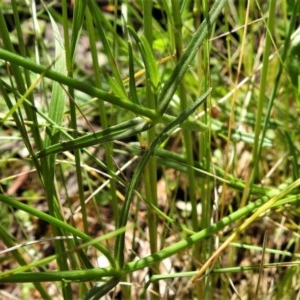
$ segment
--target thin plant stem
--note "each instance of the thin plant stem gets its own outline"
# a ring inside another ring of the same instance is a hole
[[[200,181],[201,207],[201,228],[208,228],[212,223],[212,207],[211,190],[212,182],[207,176]],[[199,141],[199,159],[203,166],[204,170],[211,172],[211,151],[210,153],[211,145],[211,131],[209,130],[200,134]],[[202,54],[203,59],[202,63],[203,65],[204,80],[203,81],[204,89],[208,89],[211,85],[210,74],[210,48],[209,35],[204,39],[203,56]],[[206,276],[200,285],[201,288],[199,297],[208,300],[213,297],[212,290],[212,277]],[[212,253],[213,248],[213,243],[212,239],[205,239],[200,243],[201,255],[201,262],[206,261]],[[210,116],[209,112],[211,111],[210,97],[203,103],[204,117],[204,123],[209,125],[207,126],[211,128]],[[208,17],[208,0],[203,0],[202,2],[204,17]],[[219,208],[215,207],[213,208],[216,210]]]
[[[174,37],[175,43],[177,60],[181,57],[183,52],[182,29],[182,22],[180,12],[180,1],[172,1],[172,8],[174,20]],[[187,176],[188,187],[187,190],[189,200],[192,206],[192,227],[194,231],[197,231],[199,226],[198,221],[197,207],[196,196],[196,185],[195,174],[192,168],[188,173]],[[185,153],[188,164],[193,167],[194,166],[193,149],[193,144],[192,140],[191,131],[183,129],[182,132],[183,136]],[[188,105],[187,94],[184,83],[182,81],[178,87],[180,98],[180,103],[182,111],[186,109]],[[197,258],[198,251],[195,252],[195,258]]]
[[[87,214],[85,203],[83,183],[83,176],[81,168],[81,153],[79,149],[74,150],[75,162],[75,168],[76,176],[78,187],[79,200],[80,202],[83,226],[85,233],[88,233],[88,229]],[[77,38],[73,38],[80,34],[80,27],[73,26],[71,46],[72,47],[68,48],[69,43],[65,44],[65,48],[66,62],[70,63],[67,68],[69,77],[73,77],[73,58],[71,57],[75,55],[75,44],[74,40],[77,40]],[[75,97],[74,87],[68,87],[69,104],[70,118],[70,126],[73,130],[72,136],[75,138],[78,136],[77,131],[77,125],[76,106],[74,101]],[[77,11],[82,14],[81,10],[84,9],[83,1],[77,1],[74,8],[74,13],[76,17],[73,20],[73,22],[78,21],[78,23],[80,19],[77,15]],[[68,30],[64,33],[65,37],[65,40],[69,40],[68,28],[67,24],[64,26],[64,30]],[[68,17],[67,19],[66,9],[64,9],[63,21],[68,24]]]
[[[156,206],[158,205],[157,194],[157,168],[156,157],[152,156],[147,163],[145,167],[144,173],[145,197],[152,205]],[[147,206],[147,215],[149,227],[149,232],[150,250],[152,254],[156,253],[158,249],[158,237],[157,232],[158,220],[157,216],[151,207],[152,206]],[[144,1],[143,3],[144,27],[144,34],[151,51],[153,51],[152,46],[153,41],[152,30],[152,1]],[[157,108],[156,101],[157,96],[153,90],[149,73],[146,73],[146,97],[147,101],[146,106],[156,111]],[[156,134],[156,130],[154,126],[147,131],[147,144],[149,145],[154,141]],[[160,298],[156,295],[160,295],[159,290],[159,284],[158,282],[153,285],[154,294],[153,295],[153,299],[158,299]],[[159,263],[153,265],[151,269],[154,274],[159,274]]]
[[[278,71],[276,75],[276,79],[272,90],[266,113],[266,115],[261,134],[261,139],[257,150],[258,152],[257,156],[260,157],[261,155],[262,148],[264,138],[266,134],[267,127],[268,121],[270,118],[271,112],[277,92],[277,91],[279,87],[280,79],[282,72],[284,68],[284,64],[289,48],[290,42],[290,38],[294,29],[296,22],[297,18],[297,14],[292,14],[287,33],[287,36],[285,40],[283,51],[281,58],[281,62],[279,66]],[[298,0],[294,3],[293,10],[295,12],[299,11],[300,7],[300,0]],[[298,97],[299,99],[300,91],[300,84],[298,87]]]
[[[99,67],[98,56],[96,46],[96,42],[95,29],[93,25],[92,18],[89,10],[87,8],[86,15],[87,27],[89,35],[90,44],[93,63],[93,67],[95,71],[94,73],[95,79],[95,83],[98,88],[101,88],[101,71]],[[113,212],[114,218],[116,225],[119,218],[119,211],[117,195],[116,188],[116,180],[112,176],[110,183],[110,190]],[[107,166],[111,176],[114,171],[113,152],[112,143],[104,143],[105,156],[107,161]],[[107,118],[105,105],[101,98],[98,101],[99,112],[101,120],[101,124],[103,129],[107,129],[109,126]]]
[[[259,147],[261,135],[262,119],[263,113],[263,109],[266,99],[265,95],[267,87],[269,59],[274,32],[275,16],[276,1],[270,1],[268,20],[266,27],[266,38],[263,57],[263,65],[260,80],[260,87],[258,101],[258,105],[256,115],[255,132],[255,136],[253,148],[253,159],[252,157],[253,165],[253,180],[255,180],[258,175],[258,170],[259,156],[258,158],[259,151]]]

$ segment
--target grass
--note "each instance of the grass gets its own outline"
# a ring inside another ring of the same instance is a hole
[[[94,1],[76,1],[74,6],[65,1],[26,5],[13,0],[0,2],[0,46],[0,126],[0,203],[1,269],[0,282],[3,298],[14,290],[16,298],[35,297],[46,299],[109,299],[121,297],[125,299],[184,299],[242,299],[249,296],[258,299],[297,299],[299,292],[297,281],[299,270],[298,197],[300,181],[298,161],[299,53],[299,27],[300,1],[270,1],[262,5],[255,1],[217,1],[212,5],[207,1],[124,1],[119,5],[113,1],[100,6]]]

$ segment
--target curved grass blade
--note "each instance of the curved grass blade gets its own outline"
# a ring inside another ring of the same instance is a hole
[[[52,87],[52,92],[51,99],[49,107],[49,118],[53,120],[53,122],[60,126],[62,122],[63,116],[66,97],[65,92],[63,88],[58,82],[54,81]],[[49,12],[49,16],[53,30],[55,39],[55,48],[56,60],[54,64],[54,70],[62,74],[66,75],[67,71],[66,67],[65,54],[63,44],[64,42],[60,34],[59,29],[57,25]],[[59,140],[60,134],[58,130],[54,128],[50,128],[46,130],[47,134],[45,138],[44,147],[48,147],[49,145],[57,143]],[[53,162],[55,160],[53,157]]]
[[[92,238],[81,231],[58,219],[50,215],[36,209],[19,201],[17,201],[10,197],[0,194],[0,202],[6,203],[8,205],[16,208],[26,212],[31,215],[41,219],[49,223],[54,226],[58,227],[62,229],[66,232],[72,233],[73,235],[78,237],[85,241],[89,242],[89,241],[93,240]],[[105,248],[101,245],[99,244],[95,244],[95,248],[96,248],[102,253],[106,256],[112,267],[115,267],[115,262],[111,255],[111,253]]]
[[[114,77],[115,78],[115,82],[118,86],[118,88],[122,90],[124,94],[126,94],[126,90],[121,76],[114,57],[103,27],[104,24],[103,19],[105,19],[102,12],[97,5],[95,1],[88,1],[88,6],[91,14],[93,18],[95,24],[95,28],[96,28],[99,34],[104,50],[104,52],[106,55]]]
[[[134,193],[135,187],[139,180],[143,170],[150,157],[155,153],[155,151],[159,146],[162,143],[168,138],[174,129],[184,122],[199,106],[206,99],[212,90],[210,89],[192,104],[193,105],[181,113],[178,118],[177,118],[163,129],[161,133],[154,139],[149,148],[144,154],[141,159],[136,169],[133,177],[128,188],[125,200],[119,222],[118,227],[122,227],[126,225],[128,219],[128,215],[131,203],[132,197]],[[115,256],[118,262],[119,267],[122,268],[124,261],[124,241],[125,237],[124,234],[117,237],[115,250]]]
[[[130,27],[128,27],[128,30],[133,38],[134,38],[142,56],[145,67],[145,69],[151,82],[151,84],[155,92],[157,90],[159,83],[159,77],[158,66],[155,60],[153,53],[145,36],[143,35],[139,38],[135,31]]]
[[[78,0],[74,2],[74,11],[72,20],[72,28],[71,45],[70,49],[72,61],[74,61],[75,56],[76,46],[77,46],[81,31],[84,18],[85,11],[86,5],[86,0]]]
[[[115,276],[112,278],[107,282],[101,286],[100,287],[96,285],[85,295],[84,296],[83,300],[87,300],[91,299],[93,300],[100,299],[104,296],[113,288],[118,284],[120,280],[120,276]]]
[[[10,247],[14,246],[14,242],[13,244],[14,239],[4,226],[3,227],[0,223],[0,235],[1,241],[7,246],[5,247]],[[17,263],[22,267],[19,268],[26,268],[28,264],[28,262],[24,257],[19,250],[20,249],[15,249],[15,251],[12,251],[11,255],[12,255]],[[37,282],[33,284],[43,298],[44,299],[51,299],[47,293],[46,288],[41,285],[41,283]],[[2,270],[0,277],[0,279],[3,275],[7,277],[7,272],[9,272],[10,271],[3,272]]]
[[[187,47],[185,52],[183,53],[168,80],[164,85],[159,94],[157,102],[159,105],[158,111],[160,115],[164,114],[178,86],[184,75],[188,69],[194,58],[198,49],[217,20],[222,10],[228,1],[224,0],[216,1],[207,17],[201,24],[194,35],[191,41]]]
[[[6,50],[0,48],[0,59],[10,62],[18,66],[21,66],[36,73],[45,73],[44,76],[60,83],[68,86],[85,93],[90,96],[95,97],[119,107],[123,108],[139,115],[144,116],[152,120],[158,117],[155,111],[139,105],[125,99],[122,99],[112,94],[106,92],[87,83],[77,79],[66,76],[60,73],[41,65],[35,63],[31,60]]]
[[[10,62],[28,69],[39,74],[44,73],[44,77],[49,78],[56,81],[73,88],[77,90],[85,93],[90,96],[95,97],[119,107],[123,108],[134,113],[145,117],[157,122],[161,120],[161,121],[166,122],[171,122],[176,118],[167,114],[162,117],[158,116],[154,110],[150,109],[127,100],[122,99],[116,96],[106,92],[91,85],[82,81],[66,76],[47,67],[37,64],[32,61],[21,56],[2,49],[0,47],[0,58]],[[181,126],[188,129],[198,131],[203,131],[208,129],[207,125],[198,121],[194,122],[187,119]]]
[[[158,261],[162,261],[164,259],[182,251],[203,239],[212,235],[223,229],[227,226],[245,217],[261,207],[266,203],[270,203],[272,201],[274,205],[274,200],[278,201],[287,194],[288,189],[286,189],[280,193],[276,190],[270,191],[267,196],[250,203],[244,207],[239,209],[238,210],[223,218],[221,220],[214,224],[178,242],[159,251],[153,255],[150,255],[139,260],[125,264],[123,268],[124,272],[132,272],[149,266]],[[292,184],[289,188],[293,185],[294,186],[296,184]]]
[[[36,157],[43,157],[66,151],[97,145],[103,143],[125,138],[139,133],[149,129],[150,127],[154,126],[154,123],[146,122],[142,118],[138,117],[133,119],[111,127],[104,130],[80,137],[70,141],[64,142],[59,143],[51,146],[41,151],[36,153]]]

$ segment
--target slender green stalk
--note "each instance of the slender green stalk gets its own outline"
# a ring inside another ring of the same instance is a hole
[[[0,48],[0,58],[6,61],[16,64],[17,66],[21,66],[27,69],[40,74],[45,72],[45,77],[49,78],[62,84],[66,85],[75,89],[83,92],[93,97],[96,97],[117,106],[117,107],[121,107],[135,113],[146,117],[151,119],[155,119],[158,117],[155,112],[142,106],[134,104],[126,99],[122,99],[110,93],[105,92],[97,88],[86,82],[67,76],[55,71],[51,70],[44,66],[36,64],[32,61],[14,53]]]
[[[18,39],[18,41],[20,49],[20,53],[25,57],[27,56],[26,46],[25,45],[23,33],[21,24],[18,10],[17,1],[13,0],[12,5],[14,17]],[[32,126],[32,131],[34,135],[36,142],[40,147],[42,142],[39,131],[34,127],[36,126]],[[28,115],[28,118],[32,120],[34,125],[37,123],[37,117],[35,113],[27,109],[26,105],[25,104],[25,108]],[[24,69],[25,81],[28,88],[31,84],[30,74],[29,74],[28,70]],[[35,104],[34,102],[33,93],[30,93],[28,96],[29,101],[34,105]],[[32,21],[36,23],[36,12],[32,11],[34,17]]]
[[[22,76],[22,68],[18,65],[12,64],[9,66],[7,66],[9,73],[8,75],[13,77],[15,81],[16,85],[11,85],[21,94],[25,94],[26,90],[26,85]],[[5,49],[9,51],[13,56],[15,52],[13,46],[13,45],[10,39],[10,35],[4,19],[4,16],[0,6],[0,28],[1,26],[0,36],[2,40],[4,50]],[[24,107],[26,112],[26,115],[29,120],[33,121],[31,128],[37,147],[41,150],[42,144],[40,134],[38,129],[33,125],[37,123],[36,118],[26,104]],[[21,27],[15,1],[13,1],[13,5],[15,21],[17,27],[17,31],[21,33]],[[27,145],[29,153],[34,153],[30,143]],[[19,124],[23,127],[22,130],[24,132],[24,136],[28,136],[27,132],[26,127]],[[28,83],[30,83],[29,79],[28,70],[25,68],[26,79],[28,80]],[[23,43],[23,39],[19,34],[21,49],[24,50],[22,47]],[[18,114],[20,120],[24,119],[20,110]],[[32,95],[29,95],[29,99],[34,106]],[[25,55],[27,53],[22,53]]]
[[[137,114],[143,116],[146,120],[150,119],[158,123],[163,122],[168,123],[174,121],[174,117],[167,114],[163,116],[158,116],[156,112],[150,109],[145,107],[121,98],[110,93],[105,92],[83,81],[75,79],[54,71],[44,66],[36,64],[28,59],[24,59],[23,57],[0,48],[0,58],[28,69],[32,71],[37,73],[42,74],[47,78],[51,79],[60,83],[74,88],[79,91],[83,92],[93,97],[101,99],[116,106],[116,107],[120,107]],[[191,130],[198,130],[200,131],[207,130],[207,126],[200,122],[194,122],[187,120],[182,124],[183,129],[185,127]]]
[[[155,152],[159,145],[165,141],[176,127],[180,126],[181,123],[193,113],[202,102],[206,99],[210,92],[210,89],[198,99],[191,107],[180,114],[178,118],[163,129],[161,133],[157,135],[157,136],[153,141],[142,157],[136,169],[127,191],[125,201],[120,218],[119,222],[118,227],[122,227],[126,225],[128,219],[128,215],[133,195],[134,195],[134,190],[136,186],[139,181],[145,166],[149,160],[149,159]],[[118,261],[121,268],[124,263],[124,251],[123,253],[125,239],[125,235],[119,235],[116,244],[116,250]]]
[[[164,85],[159,94],[157,102],[159,103],[159,114],[162,115],[166,110],[178,86],[189,67],[195,57],[198,50],[213,25],[214,25],[226,4],[227,4],[227,0],[220,0],[215,2],[207,18],[203,20],[201,24],[194,34],[184,53],[183,53],[166,83]]]
[[[213,202],[211,198],[212,192],[211,188],[212,186],[212,182],[209,177],[205,177],[200,182],[201,206],[201,217],[200,228],[206,228],[210,226],[212,222],[212,204]],[[210,172],[211,170],[211,131],[209,130],[202,133],[200,133],[199,139],[199,159],[202,164],[205,171]],[[199,61],[198,64],[202,63],[203,74],[200,75],[204,77],[204,79],[199,79],[199,84],[203,81],[204,89],[208,89],[211,85],[210,62],[210,44],[209,37],[212,33],[210,32],[204,41],[204,45],[202,52],[202,61]],[[213,297],[213,289],[212,291],[213,281],[211,276],[206,276],[200,286],[201,288],[199,292],[198,297],[209,300]],[[213,248],[213,239],[204,239],[199,245],[201,252],[199,256],[201,262],[204,262],[211,256]],[[203,103],[204,119],[204,123],[209,125],[207,126],[211,129],[211,120],[210,115],[211,107],[210,96],[207,101]],[[207,0],[203,0],[202,2],[204,18],[208,18],[209,11],[208,6],[209,4]],[[218,208],[215,205],[215,213]]]
[[[263,145],[262,145],[264,137],[265,137],[267,129],[268,121],[269,121],[275,98],[279,87],[280,79],[282,72],[284,68],[284,63],[289,50],[290,40],[291,37],[295,27],[297,19],[297,14],[295,13],[296,14],[292,14],[288,29],[286,38],[284,44],[283,52],[281,56],[281,62],[279,65],[278,72],[277,72],[275,81],[271,94],[266,113],[266,115],[261,135],[261,141],[258,148],[258,152],[257,156],[260,158]],[[300,0],[296,0],[298,1],[295,1],[293,7],[293,11],[295,12],[299,11],[300,7]]]
[[[193,143],[191,131],[184,129],[182,131],[184,148],[187,164],[192,167],[187,173],[187,181],[186,194],[189,196],[184,200],[186,201],[188,200],[191,204],[192,209],[191,214],[192,228],[196,233],[199,229],[199,224],[197,207],[197,203],[196,194],[197,196],[196,188],[197,184],[194,167],[193,147]],[[182,21],[180,13],[180,1],[172,1],[172,9],[174,21],[174,38],[176,50],[176,56],[178,61],[182,56],[183,52],[182,29]],[[178,91],[180,99],[180,104],[181,110],[185,110],[188,105],[187,92],[184,81],[178,84]],[[193,254],[192,261],[200,261],[200,256],[199,245],[195,244],[193,248]]]
[[[203,239],[211,236],[215,234],[231,224],[233,224],[249,215],[251,215],[243,226],[243,230],[253,222],[253,220],[270,209],[271,205],[276,205],[277,201],[283,200],[288,194],[300,184],[299,180],[284,188],[282,191],[272,191],[265,197],[263,197],[230,214],[219,221],[200,231],[191,235],[184,239],[153,254],[136,261],[130,262],[124,265],[121,272],[103,268],[90,270],[80,271],[54,272],[43,273],[22,273],[13,275],[9,277],[0,278],[0,282],[29,282],[61,280],[67,280],[76,277],[77,280],[90,280],[107,276],[111,276],[130,273],[151,265],[182,251]],[[27,211],[33,209],[21,203],[14,201],[7,197],[0,195],[0,201],[14,206]],[[38,212],[44,219],[46,215],[49,220],[53,219],[45,214]],[[65,227],[70,225],[64,224]],[[41,276],[36,275],[41,274]]]
[[[273,37],[272,38],[274,28],[275,16],[275,1],[271,1],[269,9],[269,16],[267,24],[267,29],[266,40],[264,50],[260,88],[257,111],[256,115],[255,128],[255,138],[253,147],[252,158],[253,169],[249,174],[241,202],[241,206],[244,206],[251,192],[251,188],[253,183],[257,178],[259,169],[259,162],[260,160],[259,153],[260,155],[259,146],[261,135],[262,122],[263,108],[266,100],[265,94],[267,86],[267,76],[269,61],[270,50],[271,44]]]
[[[60,220],[63,220],[63,215],[60,209],[59,200],[56,190],[55,184],[56,172],[56,155],[53,155],[40,159],[41,165],[41,172],[44,185],[45,194],[50,215],[55,217]],[[65,102],[65,93],[61,85],[56,82],[52,83],[51,99],[49,105],[49,118],[53,120],[56,124],[61,125],[63,117]],[[66,65],[63,44],[63,39],[59,32],[58,25],[49,13],[49,16],[54,33],[56,37],[55,42],[55,55],[57,59],[54,65],[54,69],[58,72],[64,74],[66,73]],[[67,256],[64,253],[65,245],[63,240],[55,240],[54,243],[55,251],[57,255],[57,262],[60,270],[68,270]],[[52,144],[58,143],[60,136],[60,132],[54,128],[46,128],[46,135],[44,141],[44,146],[45,148]],[[62,286],[62,292],[65,298],[72,295],[71,285],[67,283]],[[65,235],[64,231],[59,227],[53,226],[52,228],[54,236],[61,236]]]
[[[71,39],[69,32],[69,22],[67,9],[68,5],[67,1],[64,0],[62,5],[63,9],[62,19],[63,25],[64,42],[65,58],[64,56],[68,76],[73,77],[73,70],[76,48],[80,35],[85,11],[86,1],[82,0],[76,1],[73,12]],[[81,211],[83,227],[84,231],[87,235],[89,231],[87,219],[88,217],[85,202],[83,182],[83,174],[81,167],[81,154],[80,150],[76,149],[74,150],[75,164],[75,170]],[[75,93],[74,88],[68,86],[68,94],[70,118],[70,128],[73,129],[72,135],[74,139],[78,136],[77,131],[77,125],[76,106],[74,101],[75,97]],[[79,268],[79,264],[72,252],[69,255],[73,268]],[[69,249],[74,248],[78,243],[78,242],[75,236],[74,241],[65,241],[68,245]],[[86,254],[82,250],[78,252],[78,257],[81,257],[83,261],[87,261]],[[65,291],[65,298],[72,297],[72,291]],[[80,292],[85,291],[87,287],[85,285],[81,285]],[[62,91],[63,94],[66,91]]]
[[[81,30],[83,23],[84,14],[86,5],[85,0],[80,0],[75,2],[73,14],[74,13],[73,23],[72,25],[71,48],[68,41],[65,45],[65,58],[67,64],[68,62],[67,68],[69,77],[73,77],[73,70],[74,60],[77,44],[80,36]],[[87,214],[85,202],[83,183],[83,177],[81,167],[81,152],[77,149],[74,150],[75,162],[75,169],[78,188],[78,191],[81,209],[82,218],[84,231],[88,234],[89,228],[88,230]],[[72,136],[75,138],[78,136],[77,131],[77,121],[76,106],[74,101],[75,97],[75,92],[73,87],[68,87],[69,106],[70,116],[70,126],[73,130]],[[64,40],[69,41],[68,16],[66,8],[63,10],[64,34]],[[63,5],[67,8],[67,2]]]
[[[95,269],[85,270],[66,271],[48,272],[27,272],[15,274],[10,277],[0,278],[0,282],[40,282],[61,281],[101,281],[106,279],[106,277],[113,277],[117,278],[120,276],[120,272],[114,270],[102,268],[93,268]],[[7,279],[10,278],[10,280]]]
[[[259,96],[258,101],[258,105],[256,114],[255,133],[255,137],[253,149],[253,181],[258,175],[258,168],[259,156],[258,158],[259,150],[259,146],[261,135],[263,108],[265,103],[265,99],[266,99],[265,95],[267,88],[268,73],[269,59],[274,32],[275,17],[275,13],[276,1],[270,1],[268,20],[266,27],[267,31],[262,64],[263,66],[261,74]]]
[[[109,42],[104,30],[104,23],[105,17],[104,17],[102,12],[95,1],[88,1],[87,3],[92,17],[95,24],[95,27],[100,37],[101,41],[103,45],[104,51],[108,60],[114,78],[113,79],[117,87],[121,90],[122,94],[126,95],[126,90],[123,83],[119,68],[118,68],[116,63],[116,59],[113,54],[113,52],[109,44]],[[112,30],[112,31],[115,36],[114,30]]]
[[[0,201],[9,205],[16,208],[26,212],[29,214],[47,222],[55,227],[58,227],[66,232],[71,233],[81,239],[88,242],[93,240],[92,238],[81,231],[51,215],[47,214],[21,202],[9,197],[0,194]],[[115,266],[115,262],[110,252],[99,243],[95,244],[94,243],[94,247],[104,254],[110,263],[113,269]]]
[[[156,214],[153,210],[151,206],[152,205],[156,207],[158,205],[157,194],[157,164],[155,156],[151,156],[145,167],[144,174],[145,198],[152,204],[147,207],[147,214],[149,229],[149,237],[151,254],[157,253],[158,247],[158,235],[157,231],[158,223],[158,219]],[[152,46],[153,42],[152,29],[153,28],[152,21],[152,1],[143,1],[143,7],[144,23],[143,25],[145,38],[150,49],[149,53],[153,51]],[[153,91],[152,81],[150,70],[148,67],[148,72],[146,72],[146,97],[147,101],[146,106],[151,109],[157,110],[156,99],[157,98],[156,91]],[[152,126],[147,132],[147,139],[146,144],[149,145],[153,142],[156,136],[156,128]],[[159,299],[160,292],[159,291],[159,284],[157,281],[153,286],[154,296],[153,294],[153,299]],[[153,265],[152,270],[151,268],[153,274],[159,274],[159,263]]]
[[[95,29],[93,25],[93,22],[91,14],[89,10],[87,10],[86,13],[87,29],[89,34],[89,38],[93,63],[95,82],[96,87],[101,88],[101,76],[100,78],[101,72],[99,66],[98,55],[96,46],[96,42]],[[114,177],[111,178],[110,185],[110,191],[113,210],[115,223],[117,224],[119,217],[119,211],[117,195],[116,184]],[[105,143],[104,145],[106,161],[107,161],[107,166],[109,171],[109,175],[113,174],[115,169],[113,159],[113,148],[111,143]],[[101,120],[101,125],[104,130],[108,128],[109,126],[107,118],[105,104],[101,98],[98,101],[99,112]]]

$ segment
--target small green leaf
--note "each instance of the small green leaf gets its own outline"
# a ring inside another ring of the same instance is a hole
[[[144,57],[145,62],[148,69],[149,77],[153,86],[153,87],[155,91],[158,87],[159,83],[159,77],[158,66],[155,60],[155,58],[153,54],[153,52],[145,36],[143,34],[140,39],[143,47]]]
[[[110,76],[106,76],[106,78],[113,93],[117,96],[122,99],[124,99],[128,100],[128,97],[125,90],[120,86],[115,78]]]
[[[155,60],[153,53],[149,44],[147,40],[143,35],[139,38],[135,31],[132,28],[128,27],[129,32],[136,42],[142,56],[145,67],[146,72],[151,82],[152,86],[154,90],[157,90],[159,83],[159,77],[158,66]]]

